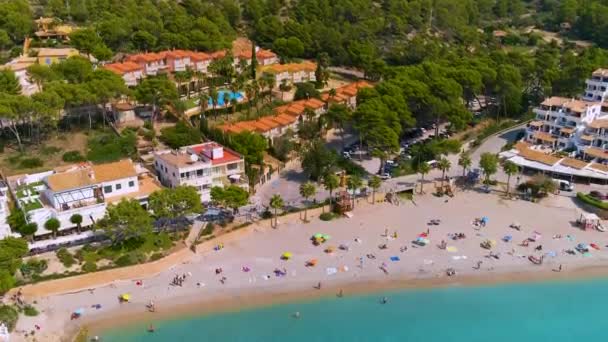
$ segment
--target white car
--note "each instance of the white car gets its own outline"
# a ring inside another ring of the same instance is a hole
[[[384,173],[379,176],[382,180],[386,180],[391,179],[391,175],[388,173]]]

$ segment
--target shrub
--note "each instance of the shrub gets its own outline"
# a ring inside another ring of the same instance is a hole
[[[61,148],[60,148],[53,146],[46,146],[41,148],[40,153],[43,155],[52,155],[57,153],[61,151]]]
[[[62,160],[65,162],[82,162],[86,160],[81,154],[79,151],[67,151],[69,152],[65,152],[62,156]]]
[[[114,261],[114,264],[119,267],[123,267],[128,266],[133,264],[133,263],[130,257],[128,257],[130,256],[125,254],[125,255],[120,256],[119,258]]]
[[[326,212],[319,215],[319,219],[320,219],[323,221],[330,221],[336,218],[338,216],[334,213],[330,212]]]
[[[592,196],[581,192],[577,192],[577,198],[583,202],[590,205],[601,209],[608,210],[608,203],[603,202],[603,201]]]
[[[183,146],[195,144],[200,143],[202,138],[199,129],[189,127],[182,122],[178,122],[174,127],[167,127],[162,129],[160,139],[165,143],[172,148],[178,148]]]
[[[6,325],[9,331],[11,331],[15,328],[18,318],[19,314],[17,310],[15,307],[8,305],[0,305],[0,322],[4,322]]]
[[[23,313],[27,316],[38,316],[39,312],[38,311],[34,306],[30,305],[26,305],[23,309]]]
[[[200,235],[203,236],[211,235],[213,233],[214,229],[215,228],[213,223],[209,222],[201,232]]]
[[[31,277],[35,275],[38,275],[44,272],[48,268],[48,264],[46,260],[33,258],[21,265],[20,269],[21,273],[24,277]]]
[[[97,270],[97,266],[95,262],[89,261],[88,261],[83,264],[82,269],[85,272],[93,272]]]
[[[119,160],[126,157],[133,157],[136,153],[136,134],[131,130],[125,130],[122,135],[118,137],[113,133],[107,133],[89,138],[87,146],[88,145],[87,159],[95,163],[111,162]]]
[[[24,169],[31,168],[35,168],[43,166],[43,162],[40,158],[34,157],[30,157],[32,158],[25,158],[21,159],[19,164],[20,168],[26,168]]]
[[[151,120],[146,120],[144,123],[143,127],[146,129],[151,130],[153,129],[153,126]]]
[[[163,258],[164,256],[164,254],[162,253],[155,253],[150,256],[150,261],[155,261]]]
[[[56,256],[65,267],[68,268],[72,267],[76,262],[76,261],[71,253],[65,248],[61,248],[56,252]]]

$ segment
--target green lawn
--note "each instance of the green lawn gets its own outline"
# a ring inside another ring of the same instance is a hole
[[[198,102],[196,98],[189,98],[191,99],[182,100],[182,101],[185,105],[186,109],[191,109],[197,107],[198,107],[197,101]]]
[[[27,202],[27,203],[22,202],[23,208],[25,211],[26,212],[33,211],[31,210],[39,209],[43,207],[40,201],[36,199],[37,200]]]

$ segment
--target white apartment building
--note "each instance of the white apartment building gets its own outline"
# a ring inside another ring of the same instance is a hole
[[[594,71],[591,78],[585,81],[587,85],[582,100],[558,97],[551,97],[544,100],[541,105],[533,110],[536,115],[536,119],[529,123],[526,132],[526,141],[534,144],[547,146],[553,149],[573,149],[585,159],[603,163],[608,162],[608,102],[604,102],[608,93],[608,69],[599,69]]]
[[[557,97],[551,97],[544,100],[539,107],[532,109],[536,115],[536,119],[529,124],[526,139],[532,143],[546,145],[553,148],[562,149],[584,145],[589,138],[585,132],[585,127],[601,115],[601,106],[599,102],[583,101],[569,98]]]
[[[6,237],[11,235],[11,230],[9,224],[8,226],[7,217],[9,216],[10,212],[8,205],[8,198],[9,192],[7,184],[4,181],[0,180],[0,241]]]
[[[245,165],[244,158],[239,154],[215,142],[207,142],[201,144],[184,147],[179,150],[168,150],[156,152],[154,164],[159,179],[163,185],[173,188],[182,185],[194,186],[199,192],[202,202],[206,203],[211,201],[210,191],[212,187],[217,186],[221,187],[232,184],[248,189],[248,184],[245,172]]]
[[[586,101],[592,101],[603,102],[607,99],[608,93],[608,69],[597,69],[592,73],[592,77],[586,80],[586,86],[585,93],[582,98]]]
[[[44,228],[44,223],[51,218],[57,218],[60,222],[60,236],[69,233],[76,226],[69,221],[73,214],[80,214],[83,218],[82,226],[86,228],[105,215],[107,205],[119,201],[124,198],[137,200],[143,205],[147,204],[147,199],[150,194],[161,187],[145,168],[127,159],[116,162],[97,165],[86,163],[57,168],[51,171],[30,175],[22,175],[9,177],[9,184],[20,209],[24,211],[29,222],[35,222],[39,227],[34,237],[49,237],[51,233]]]

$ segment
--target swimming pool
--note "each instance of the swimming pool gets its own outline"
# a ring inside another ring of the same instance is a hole
[[[242,100],[244,96],[241,92],[233,92],[229,90],[219,90],[218,93],[218,100],[216,106],[219,107],[223,107],[226,105],[224,102],[225,97],[228,96],[230,101],[231,101],[236,98],[237,102],[243,101]],[[212,108],[213,106],[213,102],[211,98],[208,101],[208,108]]]

